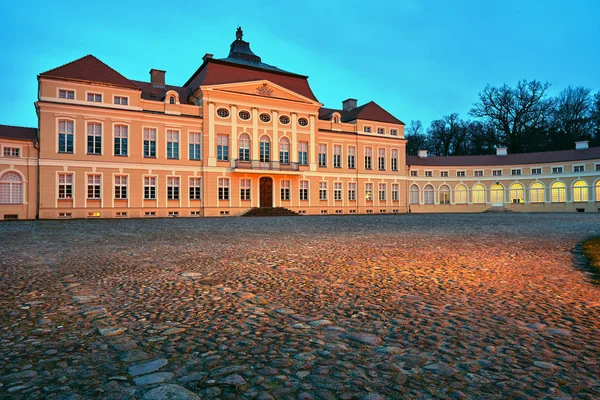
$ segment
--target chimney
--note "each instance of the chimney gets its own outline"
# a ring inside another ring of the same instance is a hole
[[[202,57],[203,62],[206,62],[208,59],[212,59],[213,58],[213,54],[207,53]]]
[[[497,147],[496,150],[496,155],[499,156],[507,156],[507,148],[505,147]]]
[[[344,111],[349,111],[355,109],[357,106],[357,99],[354,99],[351,98],[347,99],[342,102],[343,110]]]
[[[589,141],[585,140],[586,141],[581,141],[575,142],[575,146],[576,150],[585,150],[589,148]]]
[[[151,69],[150,72],[151,84],[156,87],[164,87],[165,85],[165,77],[166,71],[154,69]]]
[[[428,154],[428,151],[426,150],[419,150],[418,152],[418,156],[421,158],[427,158]]]

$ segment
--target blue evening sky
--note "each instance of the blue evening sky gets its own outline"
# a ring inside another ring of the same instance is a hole
[[[568,85],[589,87],[596,93],[600,88],[600,0],[517,0],[493,1],[471,0],[441,0],[355,1],[351,0],[289,1],[104,1],[46,1],[2,1],[0,5],[0,83],[4,93],[0,98],[0,124],[37,126],[34,104],[37,96],[37,74],[89,54],[94,55],[130,79],[147,80],[150,68],[165,69],[167,84],[182,85],[201,63],[204,53],[212,53],[218,58],[226,57],[237,26],[241,25],[253,51],[268,63],[289,71],[306,75],[317,98],[328,107],[339,107],[344,99],[354,96],[361,104],[373,100],[407,123],[419,118],[426,127],[432,120],[456,111],[464,118],[486,84],[514,84],[521,79],[536,79],[552,83],[550,94],[555,94]]]

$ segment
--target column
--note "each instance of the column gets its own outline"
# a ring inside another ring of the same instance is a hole
[[[230,159],[236,159],[239,157],[238,144],[237,120],[237,109],[236,105],[230,105],[231,113],[231,137],[230,144],[231,142],[230,155]]]
[[[316,159],[316,155],[317,149],[315,148],[316,144],[315,125],[315,120],[314,115],[310,115],[309,118],[310,138],[309,151],[309,155],[310,171],[317,171]]]
[[[252,145],[251,146],[251,160],[259,160],[259,142],[258,121],[258,109],[253,107],[252,110],[253,131],[251,134]]]
[[[297,127],[297,114],[295,113],[291,113],[291,129],[292,127],[291,136],[291,145],[290,152],[291,150],[290,158],[290,162],[297,163],[298,161],[298,150]]]
[[[272,138],[273,144],[272,142],[272,147],[271,152],[272,150],[271,159],[274,161],[280,161],[279,146],[278,122],[278,113],[276,110],[272,110],[273,133]]]
[[[208,114],[207,118],[208,130],[208,139],[209,153],[207,165],[210,166],[216,166],[216,159],[215,155],[216,145],[216,141],[214,127],[214,119],[215,107],[214,102],[209,102],[208,107]]]

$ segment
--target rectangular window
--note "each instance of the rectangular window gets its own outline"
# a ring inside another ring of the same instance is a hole
[[[290,189],[291,183],[290,185],[290,180],[282,180],[281,183],[281,200],[290,200]]]
[[[62,173],[58,175],[59,188],[58,186],[58,199],[72,199],[73,191],[73,174],[62,174]]]
[[[379,190],[378,192],[380,201],[385,201],[386,199],[386,184],[384,183],[379,183]]]
[[[552,167],[552,173],[555,174],[563,173],[563,167]]]
[[[144,177],[144,199],[147,200],[152,200],[156,199],[156,195],[157,191],[156,182],[157,178],[155,177]]]
[[[240,179],[240,199],[243,200],[251,200],[251,179]]]
[[[179,200],[180,186],[180,178],[178,177],[167,177],[167,199],[170,200]]]
[[[114,176],[115,182],[115,199],[127,199],[127,185],[128,177],[124,175],[116,175]]]
[[[432,171],[425,171],[425,177],[432,177],[433,175]]]
[[[199,133],[190,133],[189,136],[189,159],[192,160],[200,160],[201,158],[201,134]]]
[[[466,176],[466,172],[464,171],[457,171],[456,174],[457,177],[464,177]]]
[[[398,201],[399,199],[399,184],[392,184],[392,201]]]
[[[167,130],[167,159],[179,159],[179,132],[175,130]]]
[[[92,102],[102,102],[102,95],[97,93],[88,93],[87,96],[87,101]]]
[[[356,168],[355,164],[356,152],[356,147],[354,146],[348,146],[348,164],[347,164],[349,169],[354,169]]]
[[[577,166],[573,166],[573,172],[584,172],[585,170],[585,166],[583,165],[575,165]]]
[[[371,133],[372,131],[372,127],[370,126],[364,126],[363,128],[363,132],[367,133]]]
[[[440,174],[441,177],[447,177],[449,176],[449,172],[447,171],[441,171]]]
[[[304,181],[300,181],[300,185],[299,194],[300,200],[308,200],[309,181],[303,180]]]
[[[534,175],[540,175],[542,172],[542,168],[531,168],[531,174]]]
[[[390,129],[390,135],[394,136],[398,136],[398,130],[396,129]]]
[[[60,89],[59,92],[59,98],[64,99],[71,99],[71,100],[75,98],[75,92],[72,90],[68,90]]]
[[[356,199],[356,184],[355,182],[352,182],[348,183],[348,200],[353,201],[357,200]]]
[[[279,144],[280,149],[280,163],[283,164],[289,164],[290,162],[290,143],[288,139],[286,138],[282,138]]]
[[[340,182],[335,182],[334,185],[334,200],[342,200],[342,183]]]
[[[127,156],[128,152],[128,127],[124,125],[118,125],[114,127],[114,156]]]
[[[511,175],[521,175],[521,169],[511,169]]]
[[[493,170],[492,172],[493,176],[502,176],[502,170]]]
[[[378,127],[377,129],[377,133],[380,134],[385,134],[385,128],[382,128]]]
[[[419,176],[418,175],[418,171],[411,171],[410,174],[410,176],[415,177]]]
[[[150,128],[143,128],[144,138],[144,158],[156,158],[156,144],[157,136],[156,129]]]
[[[319,199],[322,200],[327,200],[327,182],[323,181],[322,180],[319,184]]]
[[[299,142],[298,145],[298,161],[300,165],[308,165],[308,161],[307,157],[308,151],[308,142]]]
[[[398,171],[398,165],[399,151],[396,149],[392,149],[391,152],[391,167],[392,171]]]
[[[475,176],[479,177],[484,176],[483,171],[484,170],[478,170],[474,171],[474,176]]]
[[[372,148],[370,147],[365,147],[365,153],[364,168],[367,170],[371,170],[372,168]]]
[[[201,198],[201,178],[199,177],[193,177],[189,178],[189,199],[192,200],[200,200]]]
[[[595,170],[598,171],[600,171],[600,164],[596,164],[595,166]]]
[[[58,144],[58,151],[62,153],[73,153],[74,145],[74,121],[66,121],[62,120],[64,121],[59,121]]]
[[[342,150],[342,146],[340,145],[334,145],[334,153],[333,157],[334,168],[342,168],[341,161],[342,153],[341,155]]]
[[[128,105],[128,99],[127,97],[119,96],[115,96],[114,99],[114,104],[119,105]]]
[[[20,155],[20,150],[19,148],[5,147],[4,147],[3,151],[3,155],[6,157],[19,157]]]
[[[88,123],[87,128],[87,154],[101,154],[102,150],[102,125],[98,123]]]
[[[100,199],[101,197],[101,175],[97,174],[93,174],[95,175],[88,175],[87,198],[90,199]]]
[[[381,170],[385,170],[385,153],[386,153],[385,149],[381,148],[378,151],[378,169]]]
[[[227,178],[218,178],[218,199],[221,200],[229,200],[229,179]]]
[[[365,200],[370,201],[374,200],[373,199],[373,184],[371,183],[366,183],[365,186]]]
[[[217,160],[222,161],[228,161],[228,155],[229,151],[228,150],[229,136],[227,135],[218,135],[217,138]]]
[[[327,145],[325,144],[319,144],[318,149],[319,149],[318,156],[318,166],[321,167],[327,167]]]

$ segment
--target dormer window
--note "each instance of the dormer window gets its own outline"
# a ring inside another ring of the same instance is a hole
[[[336,116],[334,116],[333,121],[335,123],[339,123],[339,118]]]
[[[102,95],[97,93],[88,93],[87,96],[87,101],[92,102],[102,102]]]
[[[60,89],[59,91],[59,95],[58,97],[62,99],[68,99],[73,100],[75,97],[75,92],[72,90],[68,90]]]
[[[171,104],[175,104],[176,100],[175,102],[175,96],[170,96],[169,99],[169,103]]]

